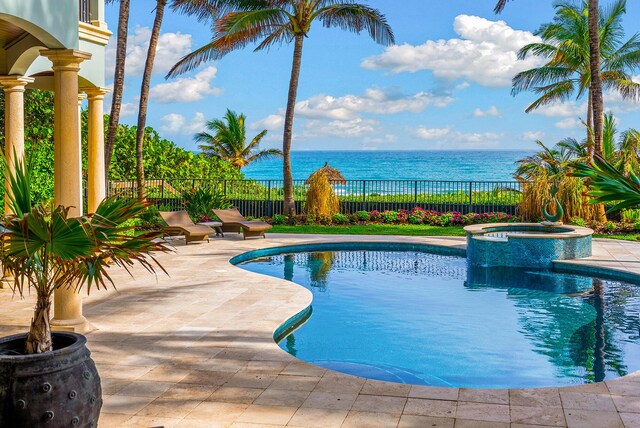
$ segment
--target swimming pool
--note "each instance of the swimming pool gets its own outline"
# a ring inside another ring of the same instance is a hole
[[[622,376],[640,369],[640,286],[628,283],[537,270],[467,268],[466,260],[459,252],[418,246],[400,247],[351,244],[352,248],[343,245],[339,251],[327,251],[328,247],[276,249],[260,250],[233,260],[247,270],[296,282],[313,292],[312,309],[301,326],[293,331],[282,328],[279,345],[289,353],[307,362],[338,371],[374,379],[431,386],[503,388],[562,386],[593,382]]]

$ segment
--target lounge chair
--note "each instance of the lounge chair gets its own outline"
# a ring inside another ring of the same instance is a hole
[[[209,243],[209,235],[216,233],[215,230],[208,226],[194,224],[186,211],[178,211],[174,212],[159,212],[160,215],[167,225],[163,229],[165,235],[172,236],[184,236],[187,244],[194,241],[207,240]]]
[[[244,239],[248,237],[257,237],[261,236],[266,239],[265,232],[273,227],[269,224],[261,221],[249,221],[244,218],[237,209],[233,208],[232,209],[218,210],[212,210],[215,215],[219,218],[222,223],[222,228],[223,232],[242,232]]]

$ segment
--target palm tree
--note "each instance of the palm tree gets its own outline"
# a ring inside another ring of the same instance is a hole
[[[209,4],[209,9],[203,13],[218,12],[215,20],[213,38],[211,42],[182,58],[170,71],[167,77],[172,77],[192,70],[205,61],[219,59],[230,52],[260,40],[256,51],[266,49],[276,44],[294,43],[293,60],[290,79],[283,137],[284,214],[288,215],[295,214],[295,206],[290,155],[293,130],[294,114],[301,66],[304,41],[309,34],[312,24],[318,21],[326,27],[336,27],[358,33],[366,30],[373,40],[384,45],[394,44],[393,33],[383,14],[374,8],[347,0],[195,0],[195,2]]]
[[[239,170],[250,163],[282,156],[282,151],[275,149],[257,150],[261,141],[267,135],[267,130],[263,130],[257,135],[247,144],[246,129],[245,123],[246,117],[242,114],[239,115],[228,109],[223,120],[218,119],[207,121],[206,128],[209,132],[204,131],[199,133],[194,136],[194,140],[199,143],[198,147],[206,155],[219,158],[229,162]]]
[[[105,173],[108,177],[108,172],[111,161],[119,120],[123,94],[126,56],[126,49],[128,33],[128,28],[130,5],[130,0],[120,0],[117,36],[116,57],[115,66],[112,101],[105,145]],[[107,3],[112,3],[118,0],[107,0]]]
[[[146,187],[144,170],[143,149],[145,134],[147,109],[148,103],[150,83],[157,47],[159,36],[164,14],[164,10],[168,0],[157,0],[154,22],[150,38],[141,87],[138,118],[136,134],[136,176],[138,199],[145,200],[146,196]]]
[[[591,84],[590,47],[588,25],[588,6],[585,1],[580,4],[565,1],[555,4],[556,14],[553,22],[542,26],[535,34],[542,38],[542,42],[529,44],[523,47],[519,53],[519,58],[524,59],[530,54],[542,56],[549,60],[545,65],[518,73],[513,80],[512,94],[515,95],[525,90],[531,90],[540,95],[525,111],[528,112],[548,104],[568,99],[575,94],[577,99],[588,92],[587,127],[591,136],[591,130],[595,131]],[[620,92],[624,98],[640,99],[640,84],[633,82],[629,71],[640,68],[640,37],[636,33],[628,42],[622,43],[621,38],[623,31],[621,20],[626,10],[626,0],[617,0],[600,21],[600,41],[602,61],[601,75],[606,86]],[[602,153],[602,143],[598,151]]]
[[[593,128],[594,152],[599,155],[602,150],[602,117],[604,112],[602,90],[602,82],[600,74],[600,63],[599,0],[589,0],[588,8],[589,12],[588,19],[589,45],[589,50],[591,81],[590,85],[592,106],[592,118],[587,120],[593,120]],[[509,0],[498,0],[494,9],[495,13],[501,13]]]

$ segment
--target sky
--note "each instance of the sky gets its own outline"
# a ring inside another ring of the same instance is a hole
[[[379,46],[365,33],[359,35],[336,29],[326,29],[317,23],[305,41],[294,130],[293,150],[533,150],[537,139],[551,145],[566,137],[583,138],[585,131],[581,121],[586,115],[586,100],[582,99],[549,106],[528,114],[523,111],[536,98],[530,92],[511,97],[511,79],[516,73],[542,64],[539,57],[518,61],[515,53],[523,46],[538,39],[532,32],[553,18],[552,1],[522,0],[511,2],[500,16],[493,13],[494,0],[362,0],[385,14],[395,34],[396,46]],[[147,124],[159,130],[162,136],[189,150],[197,150],[192,135],[204,130],[206,121],[222,117],[227,109],[246,114],[250,138],[265,128],[269,131],[260,147],[281,147],[284,112],[291,69],[293,45],[286,45],[255,53],[252,46],[229,54],[220,60],[203,64],[195,71],[166,81],[164,75],[179,58],[211,40],[210,25],[167,10],[162,28],[151,87]],[[141,80],[154,15],[151,2],[132,1],[125,84],[121,122],[136,124]],[[605,94],[605,107],[615,114],[620,129],[640,128],[640,104],[623,100],[617,94]],[[640,30],[640,1],[629,0],[624,24],[627,38]],[[116,38],[115,33],[107,47],[107,83],[112,85]],[[116,4],[107,6],[107,23],[112,31],[116,31],[118,12]],[[640,83],[640,70],[633,79]],[[605,7],[612,0],[602,0]]]

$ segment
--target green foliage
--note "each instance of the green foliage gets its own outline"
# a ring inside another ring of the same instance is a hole
[[[367,211],[359,211],[354,214],[354,215],[357,221],[366,222],[370,221],[371,220],[371,216],[369,212]]]
[[[634,226],[634,230],[639,231],[640,231],[640,221],[636,221],[638,222],[635,222],[633,228]]]
[[[398,222],[398,212],[396,211],[386,210],[388,211],[385,211],[380,214],[381,218],[382,223],[394,223]]]
[[[232,205],[224,195],[215,191],[201,187],[197,189],[192,189],[183,193],[184,207],[194,221],[208,221],[213,209],[227,209],[232,207]]]
[[[604,225],[604,227],[603,227],[606,232],[612,232],[616,230],[617,229],[617,225],[613,222],[611,221],[607,221]]]
[[[337,213],[332,216],[332,222],[339,225],[343,224],[347,224],[350,222],[348,216],[344,214],[338,213]]]
[[[283,215],[279,214],[277,214],[273,216],[272,220],[272,224],[277,225],[283,225],[287,223],[287,217]]]
[[[640,221],[640,209],[626,209],[621,211],[621,219],[624,223],[625,222],[635,223]]]
[[[591,181],[589,194],[593,199],[594,203],[611,203],[615,204],[609,210],[609,212],[640,205],[640,180],[633,172],[629,176],[601,157],[595,156],[593,164],[581,162],[575,165],[575,176],[588,179]]]
[[[571,218],[571,224],[575,226],[583,227],[587,227],[587,221],[584,219],[583,218],[574,216],[574,217]]]

